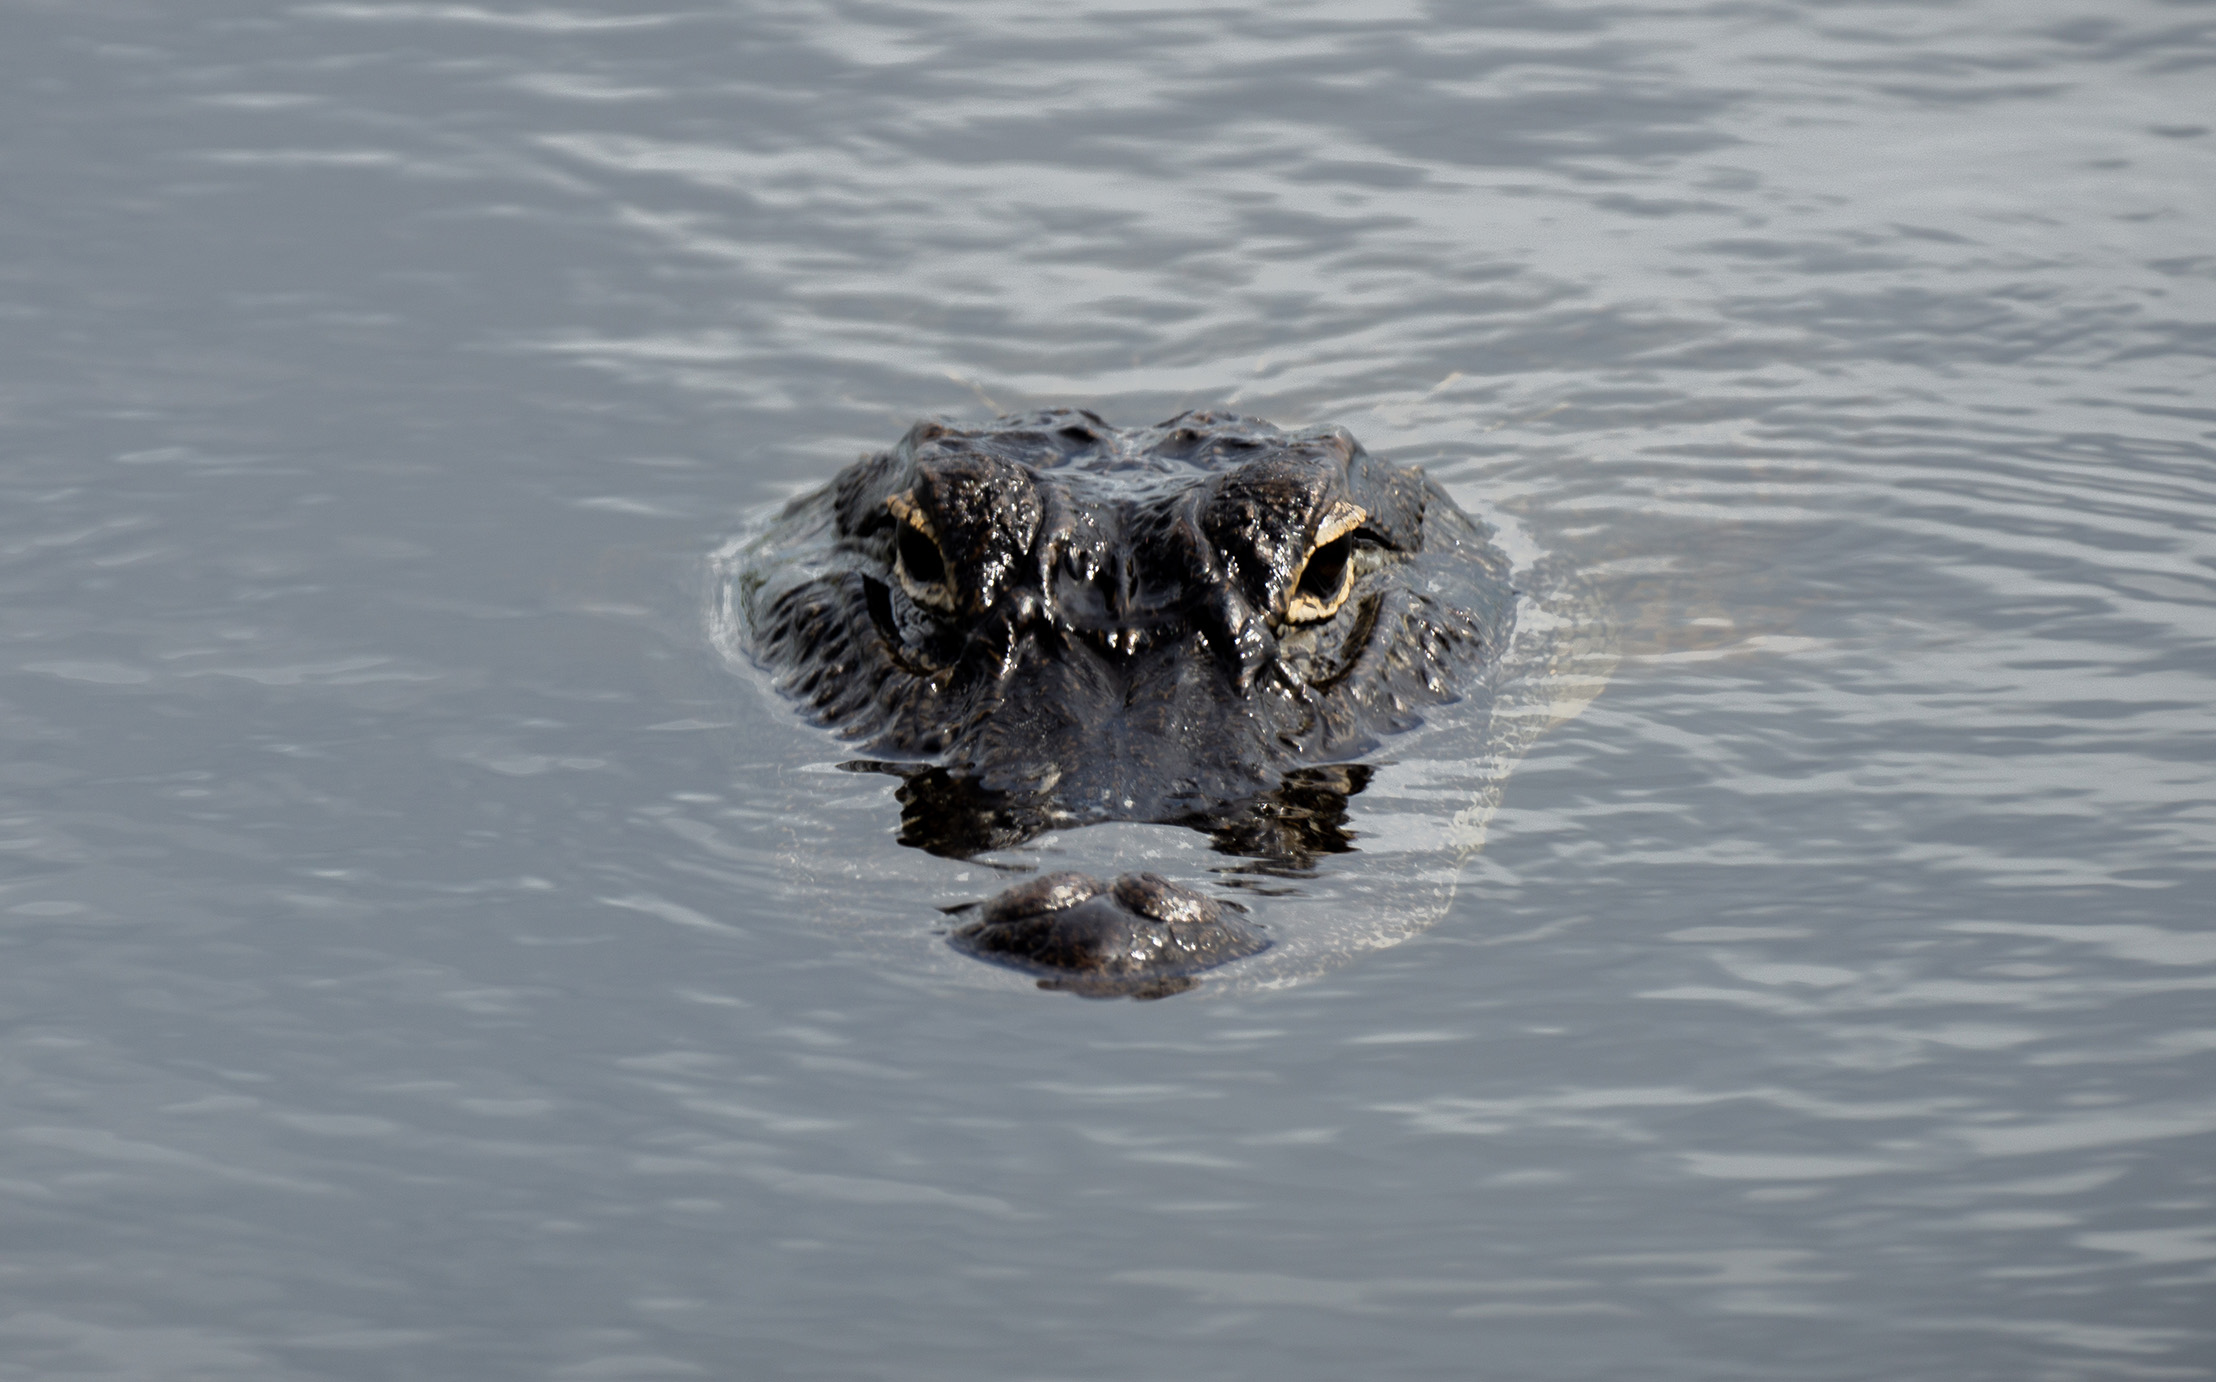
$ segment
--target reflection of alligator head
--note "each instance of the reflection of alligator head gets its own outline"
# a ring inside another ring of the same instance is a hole
[[[1119,432],[1088,412],[1062,410],[1009,418],[969,431],[929,422],[789,508],[753,552],[740,585],[752,651],[819,720],[868,745],[874,767],[902,775],[903,842],[957,857],[1016,844],[1047,830],[1110,820],[1180,823],[1209,831],[1219,849],[1295,870],[1349,846],[1344,809],[1368,770],[1340,765],[1454,696],[1505,638],[1512,610],[1504,560],[1470,519],[1418,471],[1374,460],[1340,428],[1283,431],[1256,419],[1192,412],[1153,428]],[[958,942],[967,950],[1049,973],[1069,971],[1078,992],[1175,992],[1177,978],[1259,948],[1260,938],[1207,898],[1142,874],[1110,884],[1057,874],[994,899]],[[1021,957],[978,936],[1029,926]],[[1113,964],[1082,959],[1105,936],[1124,946]],[[1068,935],[1040,937],[1060,918]]]

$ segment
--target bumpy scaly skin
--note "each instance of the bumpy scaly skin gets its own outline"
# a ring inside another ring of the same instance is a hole
[[[1054,826],[1113,819],[1196,823],[1234,841],[1276,840],[1292,866],[1333,844],[1304,840],[1297,822],[1332,813],[1288,806],[1288,774],[1345,761],[1465,690],[1506,639],[1513,610],[1505,562],[1479,528],[1418,471],[1373,459],[1341,428],[1283,431],[1258,419],[1192,412],[1152,428],[1118,431],[1088,412],[1059,409],[964,429],[927,421],[788,509],[751,554],[740,584],[753,652],[812,715],[904,774],[905,840],[950,855],[1007,845]]]
[[[1192,987],[1198,972],[1265,950],[1269,940],[1237,914],[1241,910],[1149,873],[1126,874],[1111,884],[1079,872],[1048,874],[1007,890],[979,907],[979,918],[954,932],[952,942],[967,953],[1048,977],[1041,985],[1094,997],[1160,997]]]

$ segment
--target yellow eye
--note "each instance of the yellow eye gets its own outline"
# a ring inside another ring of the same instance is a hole
[[[903,589],[917,604],[951,613],[958,602],[949,567],[932,524],[910,491],[887,499],[887,508],[896,520],[895,572]]]
[[[1323,518],[1295,580],[1285,616],[1289,623],[1316,622],[1333,616],[1345,602],[1351,590],[1354,573],[1352,557],[1356,529],[1368,518],[1365,510],[1345,501],[1338,501]]]

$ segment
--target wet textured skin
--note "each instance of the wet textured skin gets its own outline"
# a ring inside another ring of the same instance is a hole
[[[1284,431],[1258,419],[1193,412],[1148,429],[1116,430],[1090,412],[1057,409],[966,429],[929,421],[788,508],[751,552],[739,586],[751,652],[815,719],[866,747],[864,766],[902,775],[903,843],[957,858],[1018,843],[1048,829],[1112,820],[1179,823],[1210,831],[1219,849],[1258,861],[1252,868],[1296,871],[1349,846],[1345,806],[1369,772],[1347,762],[1469,689],[1506,639],[1513,610],[1505,558],[1421,470],[1377,461],[1338,427]],[[966,951],[1046,975],[1046,986],[1153,996],[1189,985],[1191,974],[1260,949],[1267,941],[1222,905],[1147,874],[1104,881],[1054,874],[991,900],[954,939]]]
[[[1269,941],[1239,916],[1239,904],[1215,900],[1150,873],[1126,874],[1111,884],[1078,872],[1058,872],[1012,887],[977,908],[978,919],[954,932],[952,942],[967,953],[1047,976],[1040,985],[1090,996],[1160,997],[1192,987],[1194,973],[1264,950]]]

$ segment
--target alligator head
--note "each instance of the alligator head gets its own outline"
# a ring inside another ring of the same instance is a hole
[[[1469,518],[1417,470],[1373,459],[1341,428],[1284,431],[1256,419],[1192,412],[1152,428],[1119,431],[1089,412],[1065,410],[1008,418],[971,430],[928,421],[787,510],[761,545],[742,591],[753,652],[816,719],[865,746],[870,766],[903,775],[904,841],[957,857],[1017,843],[1044,830],[1109,820],[1183,823],[1210,830],[1224,849],[1295,867],[1346,843],[1336,824],[1363,771],[1339,766],[1461,692],[1504,635],[1511,614],[1505,562]],[[1246,945],[1160,946],[1138,979],[1160,981],[1253,949]],[[1101,883],[1067,906],[1095,920],[1124,895],[1160,898],[1159,890]]]

